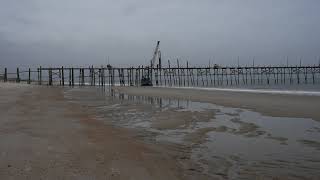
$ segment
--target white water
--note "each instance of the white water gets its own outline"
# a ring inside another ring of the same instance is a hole
[[[312,91],[294,90],[283,90],[265,89],[249,89],[231,88],[216,88],[198,87],[169,87],[171,88],[190,89],[195,89],[211,91],[221,91],[234,92],[238,92],[257,93],[274,94],[278,94],[295,95],[299,95],[316,96],[320,96],[320,91]]]

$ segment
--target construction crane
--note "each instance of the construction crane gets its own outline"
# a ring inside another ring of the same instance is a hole
[[[157,44],[153,54],[153,56],[151,60],[151,66],[149,67],[154,68],[154,65],[156,60],[159,55],[160,57],[160,41],[157,41]]]
[[[157,59],[159,60],[158,65],[159,68],[161,68],[161,58],[160,45],[160,41],[157,41],[157,44],[155,49],[153,55],[152,59],[150,60],[150,64],[149,68],[148,66],[146,67],[147,71],[147,73],[146,74],[142,76],[141,82],[141,86],[153,86],[152,81],[152,71],[155,66],[156,61]]]

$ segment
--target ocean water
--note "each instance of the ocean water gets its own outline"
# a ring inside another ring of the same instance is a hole
[[[168,85],[159,85],[157,86],[164,87],[189,87],[210,88],[214,88],[235,89],[255,89],[260,90],[258,89],[267,90],[269,89],[274,90],[292,90],[299,91],[297,90],[304,91],[320,91],[320,79],[319,82],[312,83],[314,82],[311,81],[301,82],[298,84],[295,80],[291,83],[288,81],[280,83],[274,83],[274,81],[270,81],[269,84],[266,82],[262,81],[262,83],[252,83],[252,85],[249,81],[248,84],[244,84],[241,80],[239,84],[226,84],[225,80],[222,84],[213,84],[209,81],[207,85],[206,80],[204,84],[201,83],[197,85],[187,84],[177,85],[171,84],[173,85],[166,84]]]
[[[184,89],[196,89],[220,91],[246,92],[253,93],[260,93],[283,94],[308,95],[320,96],[320,76],[315,76],[315,80],[309,78],[305,79],[301,77],[298,83],[297,77],[292,78],[291,83],[289,79],[278,79],[278,81],[275,79],[269,79],[269,82],[266,78],[262,79],[256,79],[252,81],[250,80],[246,82],[245,79],[240,79],[237,84],[233,79],[232,85],[230,80],[217,81],[216,83],[208,79],[204,79],[197,83],[195,81],[193,84],[191,83],[184,82],[179,85],[179,83],[173,84],[159,85],[156,87],[186,88]]]
[[[162,83],[153,82],[154,85],[169,87],[185,87],[208,88],[212,88],[235,89],[244,89],[267,90],[273,90],[306,91],[320,91],[320,74],[316,73],[313,75],[309,74],[305,75],[300,73],[299,75],[295,75],[291,77],[288,75],[284,76],[284,75],[276,77],[277,76],[272,76],[268,77],[264,75],[263,76],[257,75],[252,78],[240,76],[227,76],[223,78],[220,76],[218,76],[214,79],[207,76],[199,76],[196,78],[191,79],[185,78],[174,78],[170,80],[168,79],[162,79]]]
[[[316,96],[320,96],[320,89],[314,88],[315,89],[308,88],[302,89],[304,88],[298,89],[293,89],[282,87],[284,88],[252,88],[248,87],[238,88],[240,87],[233,88],[227,87],[223,88],[207,87],[176,87],[174,88],[191,89],[195,89],[211,91],[219,91],[238,92],[256,93],[275,94],[284,94],[297,95]]]

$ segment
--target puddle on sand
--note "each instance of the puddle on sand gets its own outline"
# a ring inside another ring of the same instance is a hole
[[[208,103],[196,102],[187,100],[140,96],[133,96],[122,94],[112,94],[112,96],[103,96],[103,94],[98,94],[101,98],[80,98],[76,95],[78,90],[73,90],[65,95],[74,101],[81,102],[91,107],[95,107],[99,119],[115,125],[127,128],[132,128],[142,132],[144,139],[165,143],[172,143],[186,147],[190,147],[190,158],[195,162],[202,167],[202,173],[206,173],[208,176],[233,179],[271,178],[275,177],[282,178],[296,179],[307,178],[320,178],[320,123],[311,119],[274,117],[263,116],[258,113],[242,109],[224,107]]]

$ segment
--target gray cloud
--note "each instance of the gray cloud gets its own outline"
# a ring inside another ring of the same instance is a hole
[[[320,7],[320,1],[314,0],[305,1],[297,0],[245,0],[241,1],[207,0],[196,1],[192,0],[167,0],[161,1],[135,0],[131,1],[79,0],[57,0],[53,1],[33,0],[24,1],[20,0],[1,0],[0,5],[0,66],[55,65],[77,65],[104,64],[109,55],[112,64],[125,65],[146,64],[151,57],[152,51],[157,40],[161,40],[161,49],[165,58],[174,60],[179,57],[183,61],[188,60],[193,64],[207,64],[209,59],[220,64],[235,64],[239,55],[241,64],[251,64],[253,56],[258,64],[285,64],[285,56],[289,56],[291,63],[297,63],[302,56],[304,63],[313,64],[317,62],[316,57],[320,55],[320,28],[318,7]]]

